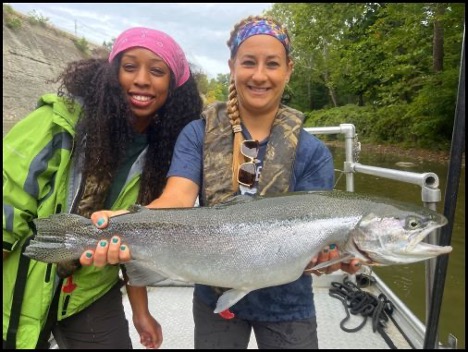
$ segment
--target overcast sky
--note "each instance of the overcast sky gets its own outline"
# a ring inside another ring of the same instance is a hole
[[[233,26],[240,20],[249,15],[258,15],[271,8],[272,3],[200,3],[196,4],[180,3],[73,3],[8,3],[15,10],[27,15],[34,10],[42,16],[49,18],[49,22],[55,26],[97,44],[101,44],[105,41],[109,42],[127,28],[137,26],[145,26],[164,31],[173,37],[181,46],[191,63],[196,65],[211,78],[216,78],[217,73],[229,73],[228,66],[229,51],[226,44]]]

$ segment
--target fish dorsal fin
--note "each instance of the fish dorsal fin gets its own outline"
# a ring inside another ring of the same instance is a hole
[[[137,204],[134,204],[132,205],[128,208],[128,211],[131,213],[135,213],[139,212],[143,210],[145,210],[149,209],[141,205]]]
[[[317,270],[322,269],[331,265],[342,262],[348,260],[349,260],[354,257],[353,255],[349,254],[345,254],[333,259],[328,261],[322,262],[311,268],[306,271]]]
[[[255,200],[259,196],[247,195],[236,195],[220,203],[214,205],[213,208],[218,208],[236,204],[243,204],[251,202]]]
[[[245,291],[237,289],[230,289],[222,294],[218,299],[214,313],[219,313],[223,311],[228,309],[240,300],[251,291]]]

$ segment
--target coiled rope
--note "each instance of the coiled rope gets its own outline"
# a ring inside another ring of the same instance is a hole
[[[372,327],[374,332],[379,332],[391,349],[397,349],[385,331],[386,324],[394,309],[393,305],[384,294],[380,294],[378,297],[368,292],[362,290],[345,276],[343,283],[337,282],[331,282],[332,287],[329,290],[329,295],[340,300],[344,305],[346,313],[346,317],[341,321],[340,326],[342,330],[349,333],[358,331],[363,328],[370,316],[372,320]],[[350,313],[356,315],[360,314],[365,318],[357,327],[351,328],[345,327],[345,323],[350,319]],[[375,279],[369,276],[369,280]]]

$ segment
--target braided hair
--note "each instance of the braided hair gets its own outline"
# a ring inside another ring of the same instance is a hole
[[[234,79],[231,74],[229,87],[228,91],[227,112],[234,134],[233,151],[232,174],[232,178],[233,192],[238,191],[237,172],[244,157],[241,152],[241,145],[244,139],[242,134],[241,119],[238,104],[237,92]],[[230,34],[230,37],[226,44],[230,48],[239,30],[247,24],[255,21],[266,20],[274,23],[281,27],[289,38],[288,30],[277,20],[269,16],[249,16],[236,24]],[[234,59],[237,53],[237,49],[235,52],[231,52],[231,59]],[[291,59],[288,55],[288,61]]]

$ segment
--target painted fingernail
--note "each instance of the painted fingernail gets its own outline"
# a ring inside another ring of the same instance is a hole
[[[87,258],[91,258],[92,257],[92,253],[90,252],[86,252],[86,254],[85,254]]]
[[[100,242],[100,246],[103,247],[105,247],[107,245],[107,241],[104,240]]]
[[[120,248],[121,251],[125,251],[126,250],[126,246],[124,245],[123,244]]]
[[[325,248],[325,250],[324,248],[322,252],[324,253],[328,253],[329,249],[327,248]]]
[[[118,238],[117,237],[113,237],[112,240],[112,241],[115,245],[118,241]]]
[[[104,224],[105,220],[104,218],[99,218],[97,222],[97,225],[100,226]]]
[[[334,244],[330,244],[329,247],[330,250],[334,250],[336,247],[336,245]]]

